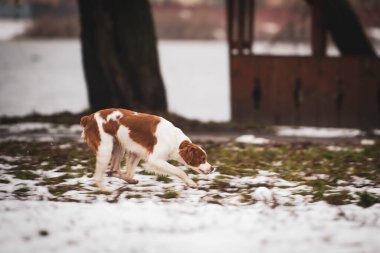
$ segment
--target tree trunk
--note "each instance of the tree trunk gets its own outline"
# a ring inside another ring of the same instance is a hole
[[[91,110],[113,107],[120,107],[141,110],[154,110],[167,111],[167,106],[165,90],[160,72],[154,27],[148,0],[78,0],[80,13],[82,52],[84,71],[87,84]]]
[[[361,25],[350,4],[347,0],[324,0],[322,3],[323,16],[327,30],[329,31],[337,47],[343,56],[352,56],[356,55],[371,56],[376,56],[376,53],[367,37],[366,36]],[[312,6],[315,0],[306,0],[309,5]]]

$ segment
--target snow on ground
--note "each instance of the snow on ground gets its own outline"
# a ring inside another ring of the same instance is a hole
[[[247,207],[224,207],[216,205],[194,205],[173,203],[159,204],[150,202],[138,203],[126,201],[115,204],[100,202],[94,204],[22,201],[3,201],[0,206],[0,223],[2,227],[0,234],[0,248],[2,252],[143,252],[263,252],[329,252],[333,253],[362,252],[378,252],[380,248],[378,237],[380,230],[380,204],[365,209],[352,205],[333,208],[324,203],[318,203],[293,207],[281,206],[273,209],[264,204]]]
[[[140,182],[136,185],[128,185],[121,179],[105,177],[105,186],[112,191],[109,195],[102,193],[93,185],[91,155],[78,141],[81,128],[77,125],[68,126],[29,122],[5,125],[0,125],[0,145],[11,145],[5,152],[0,154],[0,252],[197,252],[289,252],[374,253],[380,251],[380,242],[377,238],[380,231],[380,204],[375,204],[367,208],[357,206],[358,196],[366,192],[380,196],[380,186],[373,176],[370,165],[352,161],[345,176],[334,184],[327,184],[334,175],[326,175],[324,170],[305,175],[303,171],[293,170],[287,161],[273,157],[276,147],[272,140],[268,142],[258,141],[256,136],[242,136],[238,145],[234,142],[221,144],[225,152],[245,156],[242,163],[234,165],[240,173],[226,174],[226,165],[210,175],[188,175],[200,185],[198,189],[187,188],[181,181],[173,177],[158,178],[138,168],[136,178]],[[330,205],[323,201],[314,202],[313,195],[322,181],[326,183],[325,196],[345,193],[353,198],[341,205]],[[330,152],[331,156],[339,152],[361,154],[376,146],[368,145],[357,147],[332,145],[324,147],[313,147]],[[273,159],[248,161],[246,156],[265,151]],[[305,169],[315,163],[325,164],[327,157],[321,157],[308,165],[298,161]],[[285,179],[286,171],[303,175],[302,179]],[[28,138],[28,142],[9,140],[11,136]],[[354,166],[362,169],[353,175]],[[35,134],[38,138],[27,137]],[[378,159],[372,156],[365,159]],[[17,155],[12,154],[16,149]]]
[[[77,138],[79,141],[79,136],[82,132],[82,127],[78,124],[69,126],[49,123],[33,122],[22,122],[24,123],[6,124],[0,124],[0,143],[11,141],[20,141],[29,142],[33,141],[46,142],[52,142],[60,138],[65,137]]]
[[[31,21],[27,20],[14,20],[0,19],[0,41],[3,40],[9,40],[15,37],[24,33],[27,28],[27,27],[31,25]]]
[[[359,129],[354,129],[332,128],[328,128],[306,127],[288,127],[284,126],[282,127],[276,127],[276,129],[277,135],[282,136],[288,136],[305,137],[328,138],[335,138],[339,137],[344,138],[351,137],[355,137],[359,136],[363,134]]]
[[[256,144],[267,144],[271,141],[265,138],[257,137],[253,135],[241,135],[234,140],[237,142],[243,143]]]

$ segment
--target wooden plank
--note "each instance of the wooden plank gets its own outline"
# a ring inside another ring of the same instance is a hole
[[[363,58],[358,59],[360,67],[360,71],[359,76],[360,81],[358,84],[358,93],[359,99],[358,103],[359,117],[359,127],[365,130],[368,130],[372,128],[379,127],[379,115],[380,115],[377,103],[377,94],[379,90],[380,80],[380,76],[376,73],[380,73],[380,65],[378,64],[380,61],[377,59]]]
[[[350,57],[339,58],[340,63],[339,66],[339,79],[342,80],[343,95],[342,104],[340,115],[340,122],[338,122],[338,126],[343,127],[359,127],[359,109],[358,111],[359,104],[358,87],[360,83],[359,76],[359,72],[360,64],[356,58]]]
[[[274,117],[274,123],[278,125],[295,125],[296,121],[296,112],[294,104],[293,95],[294,87],[298,74],[298,57],[274,57],[273,86],[273,92],[275,93],[275,97],[273,98],[275,102]]]
[[[274,102],[274,96],[272,79],[273,71],[273,57],[262,57],[258,56],[256,57],[252,57],[253,68],[252,70],[253,74],[250,94],[251,98],[251,104],[253,115],[253,121],[258,124],[265,125],[269,125],[273,124]]]
[[[232,116],[233,120],[239,120],[252,121],[252,113],[253,111],[251,93],[253,81],[253,76],[254,74],[252,70],[253,66],[252,61],[252,56],[247,56],[239,55],[231,58],[231,96]]]
[[[231,95],[232,115],[234,120],[250,122],[266,125],[276,124],[281,125],[305,125],[329,127],[360,127],[366,129],[380,126],[380,61],[375,59],[351,57],[343,58],[309,58],[235,55],[231,59]],[[296,89],[297,85],[299,89],[298,94]]]
[[[316,126],[318,119],[318,100],[319,92],[318,81],[320,74],[320,64],[318,59],[307,57],[309,58],[299,58],[299,74],[298,78],[300,82],[300,89],[298,93],[297,92],[293,93],[295,102],[298,100],[299,105],[296,104],[296,124],[299,125]]]
[[[317,81],[318,85],[318,95],[317,118],[317,126],[322,127],[336,127],[340,121],[339,116],[338,109],[336,105],[337,95],[337,84],[339,80],[338,71],[339,64],[340,62],[338,58],[322,58],[318,61],[320,61],[319,71],[320,75]]]

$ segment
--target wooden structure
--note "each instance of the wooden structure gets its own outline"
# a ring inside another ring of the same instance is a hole
[[[326,57],[326,31],[321,13],[321,5],[324,0],[315,0],[312,9],[312,57],[264,56],[254,55],[252,50],[253,42],[254,0],[227,0],[228,35],[230,67],[232,119],[238,121],[250,121],[264,125],[297,125],[329,127],[356,127],[367,129],[380,127],[380,59],[372,57]]]

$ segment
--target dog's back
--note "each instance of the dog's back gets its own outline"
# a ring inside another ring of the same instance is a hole
[[[101,144],[103,134],[111,135],[115,139],[122,137],[121,143],[129,138],[146,149],[148,153],[151,153],[157,142],[156,131],[157,126],[161,120],[161,118],[153,115],[143,113],[139,113],[124,109],[105,109],[81,118],[80,123],[83,128],[82,138],[94,153],[96,153],[99,145]],[[127,134],[122,130],[128,129]]]

